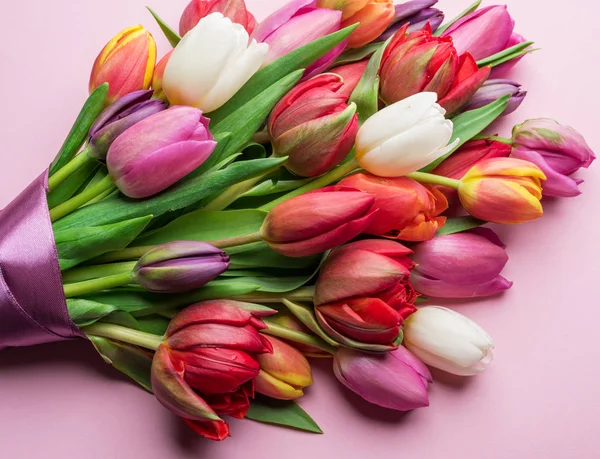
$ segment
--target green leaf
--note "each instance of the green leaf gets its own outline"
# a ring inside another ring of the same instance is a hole
[[[156,245],[175,240],[190,240],[204,242],[237,237],[252,234],[258,232],[268,212],[257,210],[207,211],[198,210],[182,216],[162,228],[142,236],[135,241],[136,246]]]
[[[105,338],[93,336],[88,337],[98,352],[106,362],[125,374],[146,390],[152,393],[151,374],[152,359],[151,355],[133,346],[125,344]]]
[[[246,416],[248,418],[259,422],[278,425],[297,429],[308,432],[322,434],[323,432],[315,421],[294,401],[281,401],[262,396],[258,396],[251,403],[250,409]]]
[[[316,272],[311,272],[303,276],[292,276],[288,277],[284,276],[274,277],[263,277],[259,272],[257,276],[247,277],[235,277],[230,280],[234,283],[238,282],[244,285],[252,285],[257,286],[257,291],[267,293],[285,293],[293,291],[303,286],[311,280],[314,276]]]
[[[138,325],[138,329],[146,333],[149,333],[161,336],[165,334],[170,323],[170,319],[162,316],[155,315],[155,316],[144,317],[137,319]]]
[[[209,196],[221,193],[228,188],[233,185],[276,169],[287,159],[284,158],[266,158],[268,159],[246,161],[232,164],[224,170],[209,172],[199,177],[185,179],[159,195],[148,199],[138,200],[128,198],[121,194],[101,202],[84,207],[69,215],[57,221],[54,225],[55,230],[78,228],[94,225],[103,225],[151,214],[157,217],[169,212],[187,207]]]
[[[526,49],[535,43],[530,41],[522,43],[513,46],[493,55],[479,61],[476,64],[480,67],[490,66],[494,67],[519,57],[525,54],[536,51],[532,49]]]
[[[353,32],[357,25],[353,25],[334,33],[321,38],[299,48],[289,53],[257,72],[243,87],[239,92],[223,106],[217,110],[206,115],[212,120],[213,124],[217,124],[234,113],[248,102],[263,92],[268,88],[292,72],[305,68],[317,60],[344,40]]]
[[[479,227],[487,223],[487,222],[480,220],[473,218],[475,217],[465,216],[467,217],[449,218],[446,223],[436,234],[437,237],[447,235],[463,232],[471,229]]]
[[[343,52],[334,63],[333,68],[338,66],[360,61],[371,55],[377,51],[383,46],[384,46],[385,42],[377,42],[373,43],[370,43],[362,47],[354,49],[350,49]]]
[[[74,299],[68,298],[66,301],[70,318],[79,328],[91,325],[101,319],[118,310],[118,307],[110,304],[100,303],[94,301],[83,299]]]
[[[151,215],[145,216],[107,225],[59,230],[55,230],[55,240],[59,258],[61,270],[65,270],[110,251],[121,250],[127,247],[144,229],[152,219]]]
[[[148,10],[152,15],[157,22],[159,26],[163,32],[165,36],[173,48],[177,46],[181,40],[180,35],[171,28],[166,22],[161,19],[155,11],[149,7],[147,7]]]
[[[286,257],[276,252],[263,242],[254,243],[226,249],[231,259],[231,266],[238,268],[279,268],[300,269],[312,267],[319,263],[321,256],[317,255],[309,257],[297,258],[292,258]]]
[[[283,302],[290,312],[307,327],[314,333],[332,346],[339,347],[339,343],[330,337],[320,326],[314,312],[314,307],[303,305],[286,300]]]
[[[482,2],[482,0],[477,0],[466,9],[462,12],[456,17],[452,19],[449,23],[444,25],[436,30],[436,32],[432,35],[436,36],[440,36],[450,27],[455,23],[467,15],[472,13],[478,9]]]
[[[52,175],[70,161],[79,150],[87,139],[90,129],[97,118],[104,109],[108,92],[108,83],[100,85],[96,90],[95,89],[85,103],[65,141],[50,168],[50,175]]]
[[[307,179],[297,180],[277,180],[273,179],[267,180],[259,184],[241,196],[243,197],[259,197],[277,194],[285,193],[296,189],[312,181],[312,177]]]
[[[243,152],[243,157],[245,160],[254,159],[260,159],[268,157],[267,150],[266,146],[256,142],[250,142],[244,147]]]
[[[55,189],[47,195],[48,204],[51,209],[61,204],[74,196],[79,189],[85,185],[88,180],[93,176],[94,172],[98,167],[98,163],[93,162],[89,162],[73,173],[62,183]]]
[[[456,151],[463,145],[474,137],[481,133],[485,129],[505,111],[511,96],[507,95],[483,107],[463,113],[452,119],[454,126],[453,135],[449,143],[451,143],[458,139],[460,140],[456,147],[447,154],[440,158],[421,170],[421,172],[430,172],[444,160]]]

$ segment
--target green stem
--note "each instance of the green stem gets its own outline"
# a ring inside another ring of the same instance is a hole
[[[335,354],[336,348],[328,344],[319,338],[315,336],[305,333],[287,328],[273,323],[267,319],[262,319],[268,328],[262,331],[262,333],[291,341],[300,344],[311,346],[332,354]]]
[[[134,272],[129,272],[115,275],[91,280],[64,285],[64,293],[67,298],[84,295],[129,284],[134,281]]]
[[[418,182],[423,183],[439,185],[449,187],[454,189],[458,189],[460,185],[460,180],[457,180],[446,177],[433,174],[419,172],[415,172],[408,175],[408,177]]]
[[[264,293],[258,292],[230,298],[234,300],[258,303],[281,303],[285,300],[297,302],[312,302],[314,297],[315,289],[314,285],[307,287],[303,287],[288,293]]]
[[[79,282],[110,276],[127,273],[132,271],[137,263],[135,262],[113,263],[89,266],[68,270],[62,274],[63,283],[66,284]]]
[[[204,206],[202,210],[209,211],[220,211],[225,209],[238,199],[245,193],[251,189],[267,175],[268,174],[253,178],[237,184],[231,187],[205,206]]]
[[[76,171],[81,168],[89,162],[94,161],[94,158],[90,157],[88,148],[85,148],[69,162],[50,177],[48,182],[49,192],[53,191],[72,174]]]
[[[486,135],[479,135],[475,137],[474,136],[473,140],[490,140],[505,144],[506,145],[512,146],[513,143],[512,140],[513,139],[496,136]]]
[[[110,178],[107,176],[95,185],[56,207],[50,210],[51,221],[54,222],[76,210],[99,195],[109,190],[114,190],[116,187]]]
[[[132,329],[117,325],[105,323],[97,323],[81,329],[87,335],[103,337],[138,346],[155,351],[157,350],[162,343],[162,337],[152,334]]]
[[[355,158],[353,158],[326,174],[303,186],[283,196],[278,199],[266,204],[259,208],[260,210],[269,211],[278,205],[290,199],[326,186],[338,181],[347,175],[359,168],[359,166]]]

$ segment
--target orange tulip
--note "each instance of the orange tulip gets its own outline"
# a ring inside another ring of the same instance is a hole
[[[152,81],[152,88],[154,91],[154,96],[159,99],[165,100],[167,99],[163,89],[163,82],[164,74],[166,67],[168,63],[173,50],[171,50],[159,61],[155,68]]]
[[[104,83],[109,83],[109,91],[107,99],[107,105],[127,94],[137,90],[148,89],[151,85],[156,59],[156,44],[152,35],[141,26],[134,26],[124,30],[114,37],[102,50],[95,61],[90,78],[89,88],[91,92]]]
[[[519,224],[542,217],[543,209],[540,200],[542,196],[542,182],[546,177],[542,170],[535,165],[527,161],[511,158],[494,158],[483,161],[472,168],[461,180],[458,190],[460,201],[467,211],[476,218],[491,222],[505,224]]]
[[[395,8],[393,0],[318,0],[317,6],[323,8],[328,8],[342,11],[342,28],[350,26],[354,24],[359,24],[348,39],[347,48],[357,48],[365,45],[375,40],[386,30],[393,20],[395,13]]]

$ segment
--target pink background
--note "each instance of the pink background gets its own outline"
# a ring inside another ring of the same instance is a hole
[[[0,442],[3,458],[113,457],[234,459],[260,456],[264,459],[392,457],[438,459],[572,458],[589,459],[600,457],[600,373],[598,344],[600,252],[597,235],[600,188],[600,163],[582,173],[584,195],[576,199],[546,202],[547,217],[535,223],[500,230],[512,257],[505,275],[517,283],[511,291],[499,298],[456,305],[457,309],[485,327],[497,342],[496,361],[487,372],[476,378],[438,381],[431,390],[431,407],[404,415],[372,407],[338,385],[325,361],[315,366],[315,386],[301,402],[327,433],[323,437],[270,427],[249,421],[232,423],[233,438],[218,445],[195,437],[186,427],[149,396],[104,364],[84,341],[9,351],[0,354]],[[3,2],[0,41],[2,104],[0,115],[2,138],[0,207],[4,205],[41,172],[58,149],[86,96],[87,80],[94,57],[109,38],[124,27],[143,22],[160,41],[161,55],[168,48],[144,6],[148,0],[105,0],[98,2],[75,0],[33,1]],[[592,0],[561,3],[544,0],[506,0],[521,32],[544,49],[525,59],[513,74],[530,92],[521,110],[500,126],[501,133],[508,135],[510,125],[530,117],[548,116],[577,127],[587,138],[592,147],[600,150],[597,108],[600,102],[596,85],[598,50],[595,33],[600,4]],[[151,5],[175,26],[187,0],[154,0]],[[246,0],[259,19],[284,2],[280,0]],[[468,0],[441,0],[440,5],[451,17],[468,4]]]

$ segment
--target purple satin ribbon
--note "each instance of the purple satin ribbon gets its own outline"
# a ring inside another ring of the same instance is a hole
[[[47,189],[47,171],[22,192],[19,196],[0,212],[0,348],[28,346],[65,340],[84,336],[75,324],[70,320],[63,291],[60,269],[46,197]]]

